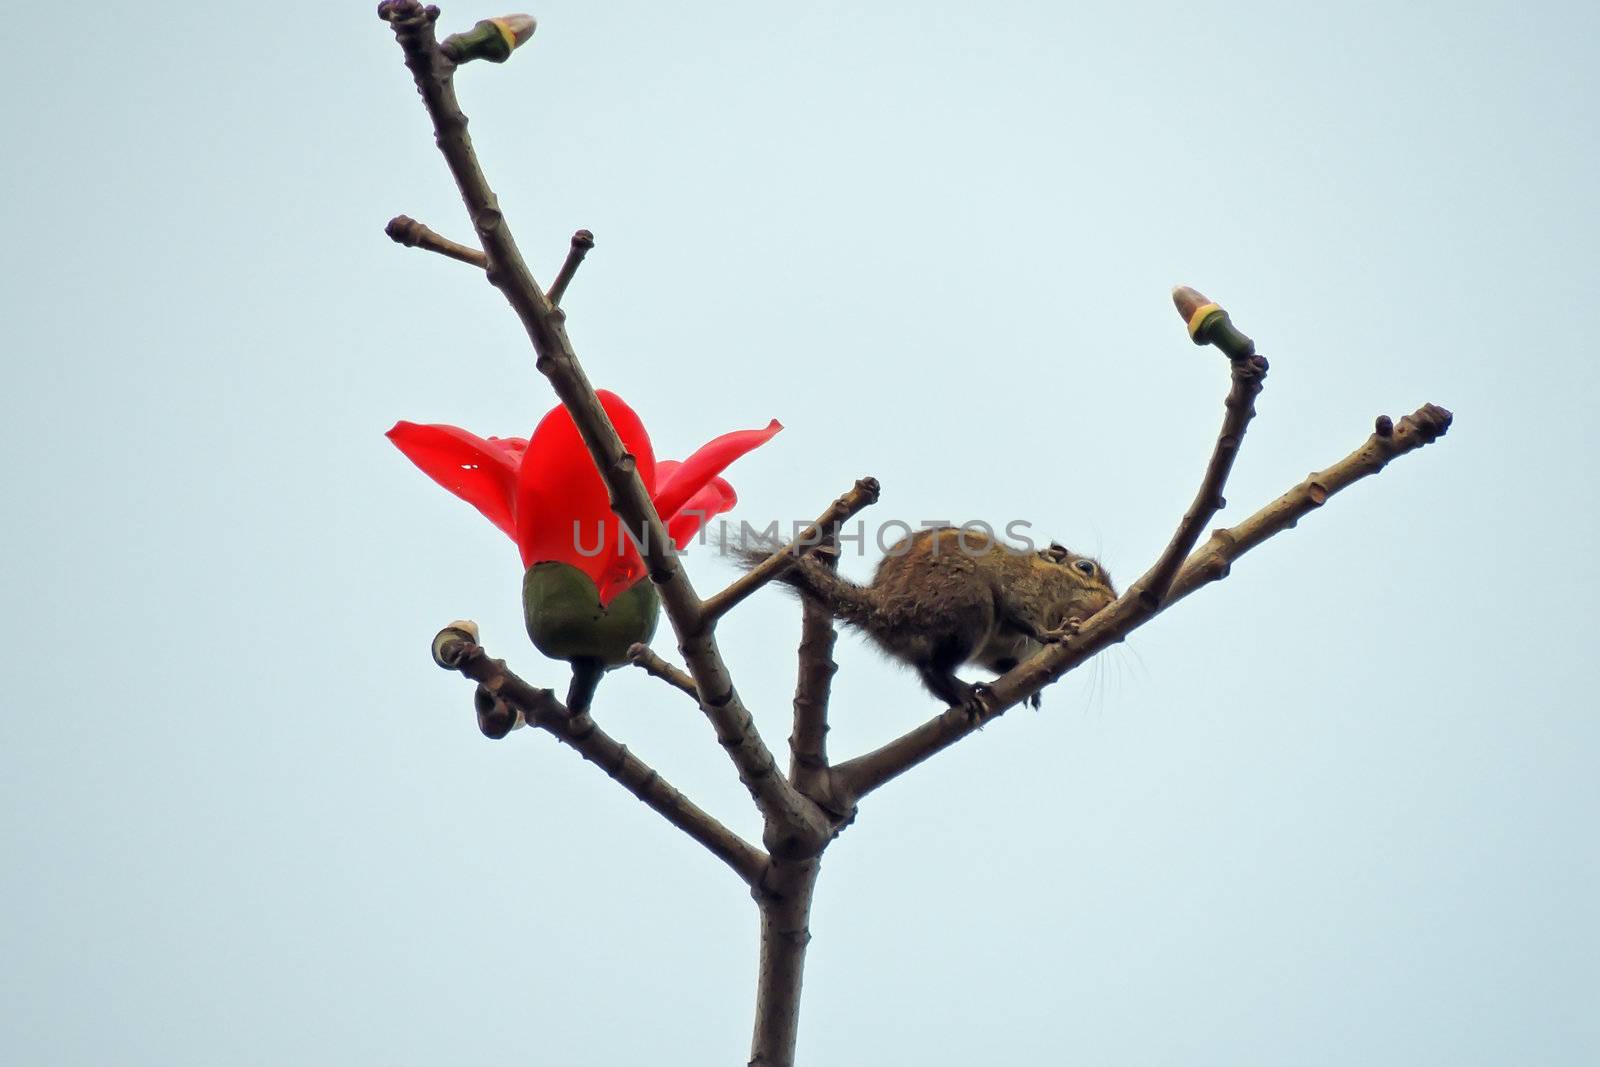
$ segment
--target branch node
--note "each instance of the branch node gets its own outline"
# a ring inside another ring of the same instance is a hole
[[[1428,403],[1411,415],[1407,416],[1401,421],[1400,430],[1402,434],[1414,433],[1421,438],[1420,444],[1432,443],[1447,432],[1453,421],[1453,412],[1432,403]]]

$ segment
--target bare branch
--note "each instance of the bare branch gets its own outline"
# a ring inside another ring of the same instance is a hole
[[[550,303],[554,306],[559,304],[582,261],[595,244],[593,233],[585,228],[574,232],[567,257],[551,286],[548,295]]]
[[[992,710],[976,720],[953,707],[878,749],[832,768],[838,794],[858,799],[976,730],[980,725],[1028,697],[1204,585],[1226,576],[1233,561],[1268,538],[1289,528],[1336,493],[1384,468],[1390,461],[1438,439],[1448,430],[1453,416],[1447,410],[1429,403],[1384,433],[1389,420],[1380,418],[1377,432],[1351,454],[1325,470],[1316,473],[1233,528],[1215,531],[1206,544],[1186,561],[1172,585],[1170,594],[1154,611],[1142,603],[1133,589],[1091,618],[1076,636],[1046,648],[991,684]]]
[[[500,290],[520,319],[537,352],[537,368],[545,375],[571,416],[608,489],[613,509],[638,544],[652,582],[656,585],[701,698],[701,706],[767,824],[768,846],[797,854],[819,851],[832,834],[827,816],[787,781],[735,690],[695,591],[680,565],[673,545],[640,477],[634,457],[627,453],[578,361],[566,331],[564,313],[550,302],[527,268],[475,154],[453,86],[454,63],[441,52],[433,30],[439,9],[411,0],[383,0],[378,14],[390,23],[434,127],[436,142],[452,173],[489,261],[488,280]]]
[[[399,215],[390,220],[385,229],[386,234],[395,242],[408,247],[419,247],[483,269],[487,268],[487,258],[482,251],[458,243],[443,237],[425,225],[405,215]]]
[[[802,600],[802,636],[798,651],[798,675],[795,693],[793,730],[789,741],[791,751],[790,778],[799,785],[806,778],[817,779],[817,772],[825,771],[828,765],[826,753],[827,715],[832,679],[838,670],[831,656],[837,637],[832,615],[825,607],[810,600]],[[836,562],[836,554],[818,552],[819,559],[831,568]]]
[[[597,766],[653,810],[722,860],[753,888],[759,885],[767,866],[767,856],[686,797],[628,749],[605,733],[587,713],[572,715],[549,690],[534,687],[510,671],[503,660],[491,659],[459,622],[439,632],[433,643],[436,662],[480,683],[480,690],[508,711],[545,730]],[[487,714],[510,720],[511,716],[492,707],[479,707],[480,721]]]
[[[1182,565],[1210,521],[1225,504],[1223,490],[1249,423],[1254,415],[1254,400],[1261,390],[1268,365],[1266,360],[1255,353],[1253,341],[1234,330],[1223,330],[1223,325],[1230,325],[1227,313],[1193,289],[1180,287],[1174,291],[1174,301],[1188,323],[1190,334],[1196,344],[1215,343],[1230,355],[1231,387],[1225,402],[1224,421],[1195,498],[1156,564],[1129,589],[1148,608],[1155,609],[1161,605]],[[1236,344],[1224,344],[1239,338]]]
[[[848,821],[854,817],[854,805],[832,796],[832,779],[828,772],[826,740],[832,680],[838,668],[832,656],[837,637],[831,613],[823,606],[808,599],[802,599],[802,636],[798,651],[798,676],[793,705],[793,728],[790,738],[790,780],[838,819]],[[815,553],[820,562],[831,568],[837,565],[837,550],[831,540]]]
[[[790,542],[719,592],[707,598],[704,603],[704,616],[713,624],[729,611],[766,584],[782,575],[792,564],[795,559],[820,545],[837,537],[838,528],[861,510],[877,501],[881,487],[876,479],[869,476],[858,480],[852,488],[838,498],[811,524]]]
[[[654,652],[646,645],[637,642],[628,651],[628,659],[647,673],[664,681],[683,692],[698,704],[699,694],[692,677]]]
[[[1295,526],[1302,517],[1322,506],[1328,498],[1358,481],[1380,472],[1390,461],[1436,441],[1448,431],[1454,418],[1450,410],[1428,403],[1395,425],[1387,415],[1375,419],[1375,431],[1364,445],[1328,469],[1311,474],[1298,485],[1232,528],[1215,530],[1209,540],[1185,564],[1174,583],[1169,603],[1175,603],[1207,584],[1226,577],[1234,560],[1269,538]]]

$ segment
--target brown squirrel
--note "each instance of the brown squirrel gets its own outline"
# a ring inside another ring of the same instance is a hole
[[[1039,551],[1018,550],[975,529],[943,527],[919,531],[892,547],[877,568],[871,585],[864,586],[840,577],[812,555],[802,556],[778,579],[829,610],[836,617],[868,634],[888,655],[914,667],[933,695],[976,716],[986,686],[962,682],[953,672],[956,666],[971,661],[1003,674],[1047,643],[1065,639],[1087,618],[1117,599],[1111,580],[1098,562],[1054,544]],[[737,554],[752,567],[769,553],[742,548]],[[1037,693],[1030,702],[1039,707]]]

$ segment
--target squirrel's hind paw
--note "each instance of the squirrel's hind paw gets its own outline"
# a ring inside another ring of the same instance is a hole
[[[960,704],[970,722],[980,725],[989,712],[988,700],[992,692],[988,685],[981,682],[969,684]]]

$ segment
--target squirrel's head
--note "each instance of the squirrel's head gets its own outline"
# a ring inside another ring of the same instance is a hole
[[[1118,595],[1108,574],[1098,561],[1090,557],[1074,553],[1060,544],[1054,542],[1037,552],[1037,557],[1061,575],[1073,589],[1072,604],[1083,611],[1086,618],[1115,601]]]

